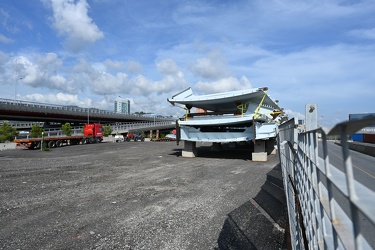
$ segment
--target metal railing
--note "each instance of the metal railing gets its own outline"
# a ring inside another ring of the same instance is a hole
[[[375,118],[347,122],[338,124],[327,134],[320,128],[315,128],[308,131],[300,131],[293,119],[279,126],[278,137],[278,146],[288,210],[291,243],[293,249],[372,249],[371,240],[365,230],[372,230],[372,236],[375,229],[375,193],[354,179],[353,172],[353,167],[347,141],[347,136],[374,122]],[[344,172],[340,171],[337,167],[330,164],[328,155],[327,136],[333,136],[340,135]],[[323,148],[323,157],[318,157],[318,148],[321,144]],[[322,137],[319,144],[318,136]],[[362,226],[366,221],[366,227]]]

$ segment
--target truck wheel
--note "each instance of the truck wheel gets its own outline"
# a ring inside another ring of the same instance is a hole
[[[142,143],[145,139],[143,136],[141,139]]]
[[[39,141],[35,143],[35,147],[33,148],[37,149],[40,149],[41,145],[41,141]]]
[[[48,144],[48,148],[54,148],[56,146],[55,141],[49,141]]]
[[[56,141],[55,145],[57,146],[55,147],[61,147],[62,145],[62,144],[61,140],[57,140],[59,141]]]

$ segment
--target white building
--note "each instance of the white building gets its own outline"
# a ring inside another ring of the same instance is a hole
[[[116,99],[114,103],[114,111],[117,113],[126,114],[130,114],[130,101],[128,99],[124,99],[119,97],[119,98]]]

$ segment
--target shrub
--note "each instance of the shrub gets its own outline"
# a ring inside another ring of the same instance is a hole
[[[43,128],[37,125],[33,125],[30,132],[30,137],[33,138],[41,138],[42,136],[42,132],[44,132]]]
[[[71,123],[67,123],[63,124],[61,129],[62,129],[63,134],[68,135],[66,136],[71,136],[72,132],[72,128],[70,124]]]
[[[0,127],[0,142],[11,141],[13,140],[18,133],[16,130],[17,129],[12,128],[5,120],[2,125]]]

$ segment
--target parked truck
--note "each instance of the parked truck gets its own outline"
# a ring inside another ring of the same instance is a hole
[[[103,139],[103,131],[102,124],[85,124],[83,132],[83,135],[61,136],[54,136],[38,138],[16,139],[14,141],[17,145],[18,148],[39,149],[43,146],[49,148],[60,147],[66,145],[75,145],[93,143],[100,143]]]
[[[124,140],[129,141],[133,140],[135,142],[139,140],[140,141],[144,141],[145,139],[145,138],[141,132],[140,131],[132,132],[129,131],[129,132]]]

